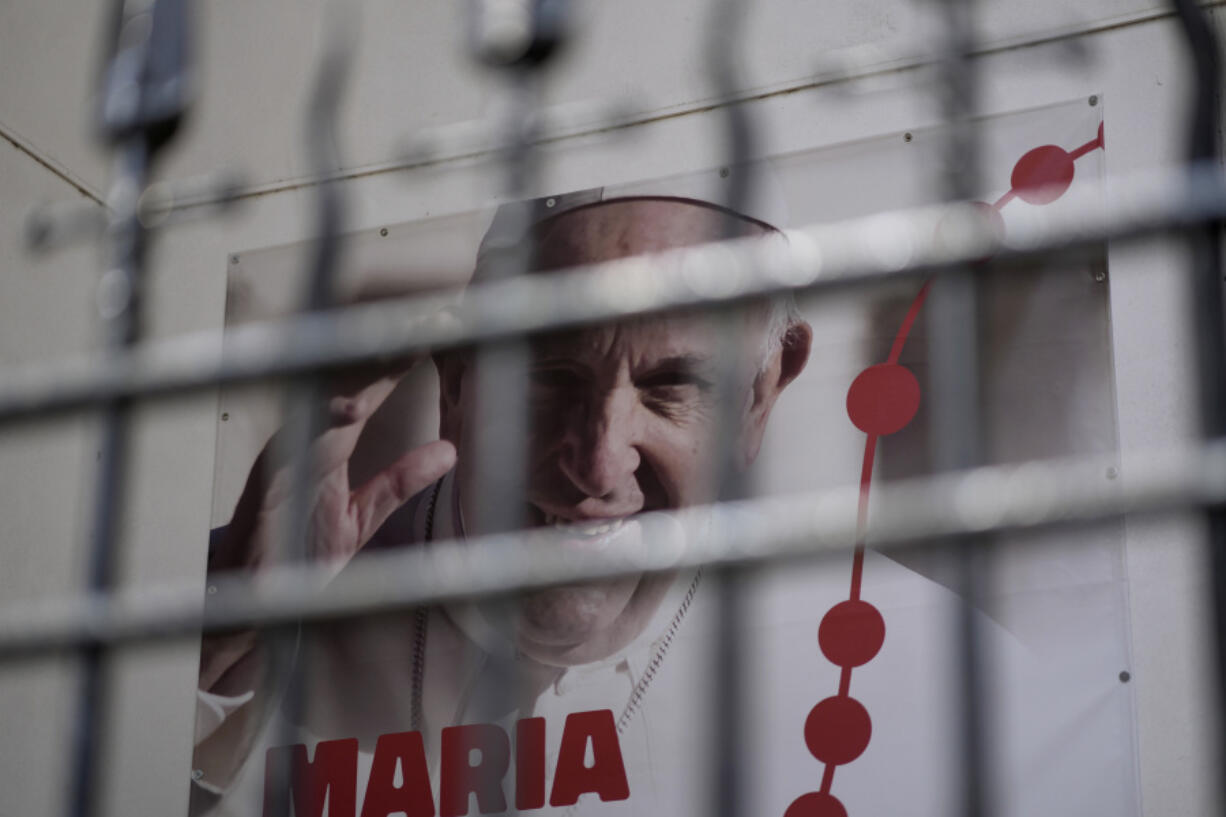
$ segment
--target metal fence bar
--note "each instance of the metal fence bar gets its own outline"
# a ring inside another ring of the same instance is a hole
[[[931,381],[929,423],[933,470],[938,473],[975,467],[984,462],[984,431],[981,418],[982,386],[979,347],[983,279],[968,261],[942,271],[933,278],[927,304],[929,365]],[[948,690],[959,713],[955,774],[961,786],[960,813],[966,817],[983,817],[987,812],[987,715],[990,690],[984,679],[985,668],[977,630],[983,592],[987,539],[983,534],[972,534],[948,540],[949,554],[956,562],[956,590],[961,599],[950,625],[954,631],[957,680]],[[973,119],[978,101],[977,74],[969,59],[974,50],[974,0],[943,0],[938,6],[943,31],[942,52],[937,71],[937,90],[946,130],[940,182],[945,199],[964,202],[981,193],[979,129]]]
[[[341,166],[336,123],[354,50],[347,19],[336,4],[324,5],[327,32],[302,132],[314,172],[325,180],[315,188],[315,239],[305,265],[308,271],[299,299],[304,311],[317,312],[331,308],[336,302],[336,279],[342,252],[345,205],[338,182],[329,177]],[[324,407],[329,395],[317,372],[305,372],[288,381],[284,392],[283,425],[274,444],[276,462],[288,470],[289,496],[281,528],[276,533],[274,563],[291,564],[308,563],[318,557],[310,551],[315,513],[318,451],[315,445],[327,427]],[[298,726],[310,700],[310,672],[297,672],[297,667],[310,667],[310,640],[302,637],[292,621],[286,626],[266,634],[267,666],[264,687],[274,691],[273,705],[265,715],[280,719],[276,725],[279,745],[298,743]],[[289,764],[267,764],[266,808],[271,814],[288,813],[294,782]],[[245,544],[250,549],[256,543],[249,540]]]
[[[1114,240],[1139,239],[1226,216],[1226,189],[1216,165],[1137,174],[1089,195],[1075,190],[1066,195],[1075,214],[1055,225],[1019,225],[1000,247],[974,208],[937,206],[788,231],[788,246],[736,241],[605,263],[577,270],[475,287],[452,309],[452,297],[407,298],[220,331],[201,332],[144,345],[111,358],[75,360],[0,373],[0,422],[76,410],[127,395],[149,399],[219,386],[286,377],[312,370],[332,370],[514,336],[685,308],[731,304],[792,290],[815,294],[927,274],[995,252],[986,269],[1059,257],[1055,254]],[[912,259],[901,265],[895,262],[900,251]],[[937,223],[955,226],[936,235]]]
[[[1220,220],[1214,220],[1186,231],[1189,258],[1189,294],[1196,340],[1196,361],[1199,392],[1201,432],[1207,440],[1226,433],[1226,320],[1223,315],[1224,295]],[[1187,159],[1190,166],[1208,167],[1221,176],[1221,152],[1220,137],[1222,80],[1221,46],[1204,9],[1194,0],[1171,0],[1191,54],[1193,94],[1187,133]],[[1226,734],[1226,507],[1219,504],[1206,506],[1207,558],[1211,577],[1216,644],[1219,735]],[[1217,793],[1220,802],[1226,804],[1226,766],[1220,766]],[[1195,184],[1194,171],[1189,170],[1189,184]]]
[[[1226,713],[1226,379],[1219,228],[1226,206],[1217,148],[1220,54],[1202,10],[1191,0],[1172,0],[1193,50],[1198,80],[1189,167],[1129,184],[1105,206],[1079,208],[1083,221],[1020,229],[1002,244],[972,206],[936,207],[789,232],[789,244],[742,241],[599,265],[566,275],[531,276],[526,221],[511,237],[494,283],[477,287],[446,317],[435,314],[446,298],[419,298],[328,313],[339,239],[340,208],[334,181],[320,185],[320,233],[305,317],[146,345],[137,344],[145,236],[139,201],[154,156],[183,111],[141,109],[112,134],[122,146],[109,235],[114,253],[100,293],[111,353],[100,361],[65,363],[8,376],[0,390],[0,424],[98,405],[103,411],[102,459],[97,482],[88,591],[77,598],[0,612],[0,662],[80,649],[84,664],[71,793],[73,814],[89,817],[99,804],[96,754],[106,706],[104,660],[111,647],[242,627],[283,628],[477,595],[498,597],[526,588],[706,564],[719,568],[720,643],[714,701],[721,730],[710,769],[715,812],[731,817],[742,813],[742,570],[773,560],[810,557],[853,548],[858,489],[746,501],[731,459],[733,404],[721,401],[719,502],[709,507],[640,516],[635,524],[685,532],[686,551],[663,558],[659,549],[629,557],[588,554],[559,560],[550,533],[514,533],[525,462],[525,334],[685,308],[724,307],[791,290],[817,292],[939,272],[930,301],[934,390],[933,442],[939,476],[885,486],[869,531],[870,544],[881,550],[956,538],[963,569],[960,651],[964,814],[979,817],[989,811],[985,685],[973,619],[982,579],[977,564],[992,533],[1091,521],[1128,513],[1208,506],[1223,705]],[[999,268],[1103,242],[1157,234],[1186,227],[1193,254],[1205,446],[1140,456],[1126,485],[1085,478],[1102,464],[1087,460],[975,469],[983,461],[977,327],[979,276],[971,264],[992,252]],[[306,557],[310,448],[320,429],[318,376],[358,363],[386,363],[418,352],[479,344],[480,446],[496,466],[483,472],[484,530],[496,532],[419,551],[368,555],[340,577]],[[196,585],[113,593],[118,527],[124,504],[129,409],[136,400],[268,378],[290,379],[287,428],[295,498],[283,538],[286,561],[259,577],[225,576],[207,609]],[[947,193],[960,201],[976,193],[971,11],[974,0],[946,0],[942,92],[951,131]],[[507,52],[507,43],[478,42],[478,51],[510,76],[520,105],[513,105],[502,162],[511,199],[534,186],[534,72],[557,44],[556,18],[541,17],[524,52]],[[723,99],[737,98],[734,47],[742,0],[716,0],[708,64]],[[741,105],[725,105],[734,177],[730,208],[738,212],[750,182],[751,122]],[[116,1],[118,32],[141,15],[182,15],[186,0]],[[328,140],[336,96],[312,116],[317,177],[333,179]],[[174,39],[150,22],[144,38],[122,37],[123,48],[154,49]],[[557,2],[512,3],[532,14],[556,14]],[[321,95],[340,80],[323,61]],[[305,692],[297,687],[286,721],[292,724]],[[290,660],[282,648],[277,673],[288,674]],[[288,779],[273,786],[289,797]]]
[[[855,514],[859,485],[839,489],[733,502],[637,517],[656,541],[686,543],[679,553],[663,547],[620,559],[587,554],[558,559],[556,541],[544,530],[436,543],[429,551],[367,553],[336,580],[327,565],[288,565],[271,569],[257,580],[244,575],[216,577],[216,604],[203,609],[196,584],[167,584],[112,595],[100,594],[0,608],[0,661],[53,653],[93,643],[121,644],[231,629],[350,617],[450,599],[709,564],[747,564],[848,552],[856,542]],[[1156,513],[1226,502],[1226,438],[1204,447],[1127,454],[1136,467],[1127,480],[1102,481],[1103,460],[1095,458],[990,467],[880,485],[867,543],[883,553],[956,536],[1044,529],[1058,524],[1081,524],[1128,514]]]
[[[718,569],[707,574],[715,592],[715,655],[712,669],[714,681],[709,707],[709,722],[716,725],[716,738],[708,749],[705,790],[711,798],[707,812],[724,817],[737,817],[746,811],[745,779],[743,759],[746,673],[744,644],[746,579],[742,570]],[[716,313],[717,357],[721,362],[717,387],[717,415],[711,444],[715,450],[715,496],[721,501],[743,498],[745,491],[744,479],[735,461],[739,426],[737,384],[741,374],[739,356],[744,330],[735,307]],[[712,0],[705,42],[705,63],[709,79],[719,99],[734,99],[742,83],[739,73],[740,38],[748,8],[744,0]],[[743,104],[729,104],[721,109],[729,184],[723,204],[732,213],[744,213],[755,182],[755,170],[750,163],[756,141],[753,123]],[[723,239],[735,237],[738,218],[728,213],[723,220]]]
[[[109,257],[96,294],[105,352],[111,359],[137,346],[141,337],[148,235],[140,216],[139,196],[148,183],[156,156],[176,130],[188,103],[186,0],[158,0],[149,4],[118,0],[112,4],[110,49],[100,89],[100,132],[116,149],[113,183],[106,200],[111,216],[106,232]],[[88,559],[88,591],[105,594],[118,578],[120,530],[127,497],[132,395],[117,395],[101,404],[101,441],[95,482]],[[102,797],[99,773],[100,742],[109,713],[108,656],[100,643],[83,647],[66,813],[80,817],[97,814]]]

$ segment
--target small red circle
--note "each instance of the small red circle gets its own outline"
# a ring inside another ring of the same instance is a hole
[[[784,817],[847,817],[847,812],[841,802],[831,795],[817,792],[811,792],[805,794],[793,801],[786,811]]]
[[[805,741],[812,755],[821,762],[833,765],[846,764],[857,758],[868,745],[871,735],[871,720],[869,714],[862,704],[849,696],[837,696],[827,698],[817,704],[808,715],[804,728]]]
[[[898,431],[907,425],[918,411],[920,400],[920,387],[914,375],[902,365],[890,363],[872,365],[863,371],[855,378],[848,391],[846,402],[849,417],[855,426],[868,434],[887,435]]]
[[[1045,145],[1031,150],[1021,157],[1015,165],[1011,177],[1011,185],[1016,195],[1028,203],[1038,205],[1049,204],[1061,197],[1072,183],[1075,171],[1074,159],[1068,152],[1056,145]]]
[[[878,652],[883,644],[885,636],[885,623],[879,611],[871,604],[858,600],[847,600],[836,605],[825,614],[819,626],[818,639],[822,653],[836,666],[847,668],[860,666],[869,662]]]

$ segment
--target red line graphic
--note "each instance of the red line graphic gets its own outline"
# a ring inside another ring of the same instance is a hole
[[[898,362],[929,291],[931,278],[925,281],[910,305],[892,345],[886,362],[868,367],[855,378],[847,394],[847,411],[852,423],[866,434],[860,481],[856,535],[848,599],[830,609],[819,624],[818,641],[823,655],[841,669],[837,695],[818,702],[804,723],[805,742],[810,752],[824,767],[819,791],[802,795],[792,802],[783,817],[848,817],[844,807],[831,793],[835,768],[853,760],[866,748],[872,732],[868,712],[849,695],[853,668],[867,663],[878,653],[885,639],[885,623],[877,609],[861,599],[865,543],[873,468],[879,438],[905,428],[919,408],[920,388],[913,374]],[[1011,175],[1011,188],[989,207],[996,214],[1017,197],[1032,205],[1046,205],[1060,198],[1073,182],[1075,160],[1097,149],[1106,148],[1102,123],[1095,138],[1069,152],[1055,145],[1044,145],[1027,152],[1016,162]]]

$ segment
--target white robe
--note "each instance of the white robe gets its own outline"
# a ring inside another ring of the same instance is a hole
[[[493,718],[481,715],[482,685],[503,680],[496,668],[509,647],[470,605],[431,609],[425,648],[422,724],[436,809],[439,783],[438,741],[444,726],[495,720],[513,737],[516,718],[534,716],[546,718],[546,792],[550,791],[563,724],[570,713],[609,708],[622,726],[618,739],[630,789],[630,799],[607,803],[585,793],[575,808],[541,808],[524,814],[708,816],[714,810],[712,770],[725,713],[717,710],[714,680],[716,621],[712,588],[690,572],[679,575],[642,634],[627,648],[601,662],[565,670],[526,707]],[[870,550],[865,563],[862,598],[879,608],[887,627],[881,653],[852,673],[849,695],[863,704],[872,718],[871,740],[862,755],[835,770],[831,791],[853,817],[944,817],[957,812],[962,769],[955,631],[960,601],[945,588]],[[1078,667],[1054,666],[987,617],[976,615],[988,667],[991,782],[1000,796],[992,813],[1013,817],[1137,813],[1130,721],[1118,715],[1130,707],[1121,684],[1102,678],[1101,706],[1093,706],[1095,679],[1069,690]],[[742,650],[744,741],[739,750],[748,814],[780,817],[797,797],[820,788],[824,768],[804,744],[804,721],[814,705],[838,691],[840,670],[821,655],[816,631],[824,613],[848,595],[850,556],[769,568],[750,584]],[[358,803],[359,814],[377,735],[410,730],[415,636],[412,613],[338,629],[314,644],[299,664],[309,668],[309,705],[297,738],[311,747],[320,739],[359,738]],[[197,783],[225,791],[214,815],[257,815],[262,802],[264,746],[277,744],[284,726],[274,717],[235,779],[220,787],[206,776]],[[450,475],[439,489],[433,539],[448,540],[458,532],[459,512]],[[429,490],[409,502],[415,544],[425,541]],[[203,712],[224,715],[245,702],[203,697]],[[503,788],[513,804],[513,767]]]

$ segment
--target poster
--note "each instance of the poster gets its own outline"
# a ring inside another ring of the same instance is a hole
[[[717,619],[711,581],[698,570],[528,593],[504,608],[458,603],[303,631],[293,661],[302,705],[295,723],[282,723],[283,689],[268,689],[259,639],[249,634],[204,643],[192,809],[198,814],[333,817],[495,813],[697,815],[715,811],[709,767],[722,719],[713,699]],[[747,813],[793,817],[956,814],[961,793],[955,627],[960,608],[946,553],[867,551],[756,571],[748,587],[741,671],[746,683],[740,749]],[[986,654],[992,745],[987,755],[993,811],[1006,815],[1138,814],[1122,536],[1118,523],[1095,527],[998,539],[988,592],[974,613]],[[542,339],[531,346],[527,524],[559,527],[578,547],[619,547],[641,535],[633,514],[711,501],[714,357],[723,330],[702,316],[670,317]],[[862,483],[872,485],[928,471],[924,281],[908,281],[859,292],[759,306],[738,318],[738,418],[733,449],[751,493],[770,495]],[[988,457],[994,463],[1073,455],[1111,456],[1117,447],[1105,248],[1074,261],[989,278],[982,337]],[[415,448],[444,436],[459,452],[435,445],[412,461],[417,481],[386,520],[345,532],[341,557],[471,536],[481,514],[470,358],[441,356],[388,383],[361,387],[367,402],[341,404],[332,429],[339,454],[320,496],[351,499]],[[736,222],[745,235],[928,203],[941,132],[917,131],[768,159]],[[538,266],[542,270],[696,243],[718,236],[731,169],[557,194],[534,203]],[[1060,219],[1070,186],[1097,184],[1105,150],[1100,105],[1078,101],[986,120],[984,205],[999,213],[1004,228],[1028,219]],[[452,215],[355,236],[341,288],[350,301],[442,285],[461,295],[482,260],[494,212]],[[252,464],[279,422],[277,393],[244,388],[221,395],[211,567],[259,568],[249,554],[269,496]],[[230,260],[228,325],[290,310],[304,247],[277,247]]]

